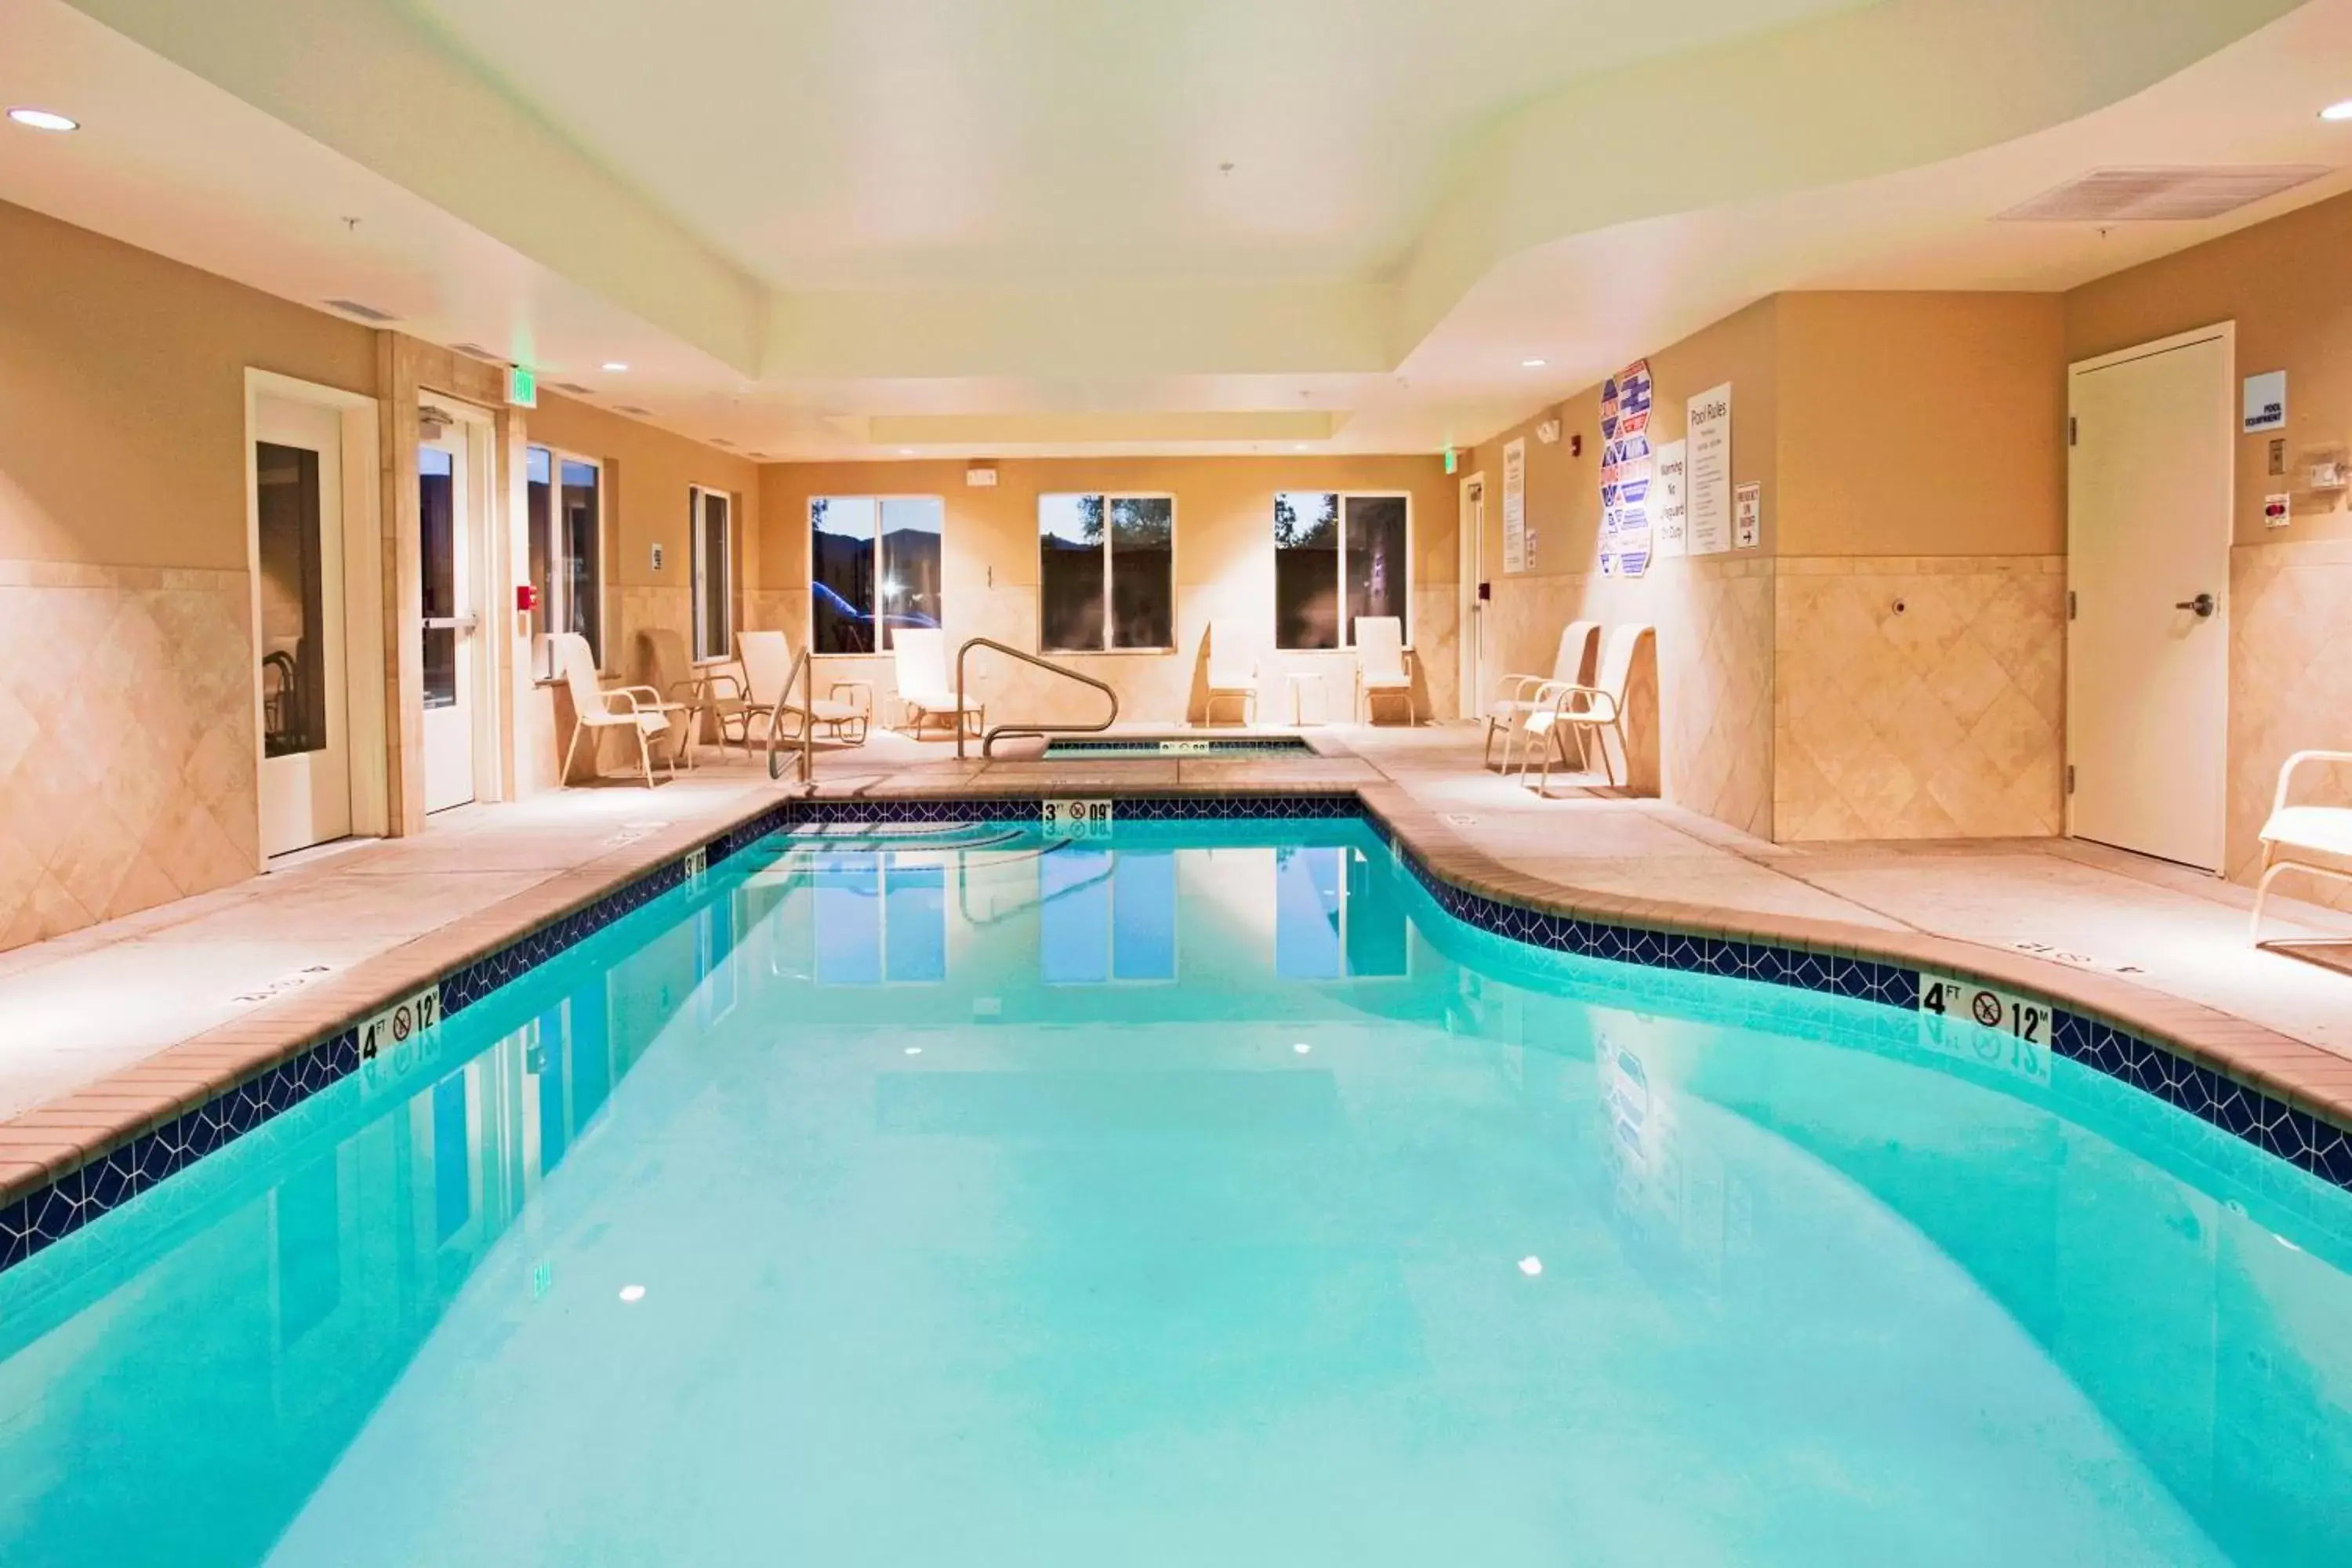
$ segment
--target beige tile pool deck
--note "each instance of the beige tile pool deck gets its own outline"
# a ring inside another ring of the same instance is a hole
[[[1339,727],[1307,731],[1319,754],[1045,763],[1031,758],[957,760],[951,746],[879,732],[866,748],[820,751],[816,790],[836,798],[1171,793],[1353,792],[1440,875],[1472,889],[1535,908],[1690,932],[1749,937],[1961,973],[2058,1001],[2151,1037],[2339,1124],[2352,1127],[2352,976],[2245,941],[2246,890],[2093,845],[2048,840],[1776,846],[1662,803],[1559,786],[1549,801],[1480,765],[1477,731],[1462,725],[1409,730]],[[0,955],[0,1203],[16,1197],[211,1098],[457,967],[604,895],[800,790],[750,763],[706,757],[706,765],[653,791],[618,783],[444,815],[421,837],[332,847],[230,889]],[[2352,917],[2276,899],[2267,938],[2352,941]]]

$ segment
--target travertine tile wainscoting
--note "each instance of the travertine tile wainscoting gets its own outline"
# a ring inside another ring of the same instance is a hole
[[[256,870],[258,836],[248,574],[235,571],[0,560],[0,950],[26,944],[239,880]]]

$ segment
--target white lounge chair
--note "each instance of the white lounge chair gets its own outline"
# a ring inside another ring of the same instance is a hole
[[[1570,686],[1557,691],[1549,707],[1529,719],[1530,744],[1537,734],[1549,740],[1538,793],[1549,795],[1549,776],[1555,758],[1565,763],[1567,737],[1573,733],[1578,744],[1580,771],[1591,772],[1586,735],[1594,731],[1614,732],[1621,752],[1628,744],[1622,720],[1633,668],[1641,645],[1654,635],[1650,625],[1629,623],[1612,629],[1605,642],[1593,683]],[[1598,735],[1605,777],[1612,787],[1620,786],[1609,752],[1607,732]],[[1632,771],[1628,753],[1628,779]]]
[[[2338,880],[2352,881],[2352,806],[2291,803],[2291,785],[2296,771],[2306,764],[2352,765],[2352,752],[2312,750],[2295,752],[2283,764],[2275,787],[2273,811],[2259,835],[2263,851],[2250,931],[2251,939],[2259,942],[2263,908],[2273,880],[2281,874],[2293,869]]]
[[[1358,658],[1355,708],[1361,721],[1370,723],[1373,703],[1381,696],[1404,698],[1409,723],[1412,719],[1412,682],[1402,640],[1402,621],[1393,616],[1357,616],[1354,623]]]
[[[970,733],[979,733],[984,727],[984,704],[975,697],[960,701],[948,674],[944,630],[937,628],[899,626],[891,631],[897,695],[901,705],[901,728],[917,734],[933,721],[971,725]]]
[[[799,739],[804,725],[828,726],[835,738],[856,746],[866,739],[866,718],[863,710],[848,703],[804,696],[794,701],[787,692],[794,656],[782,630],[739,631],[735,637],[737,661],[743,672],[745,694],[740,714],[740,738],[747,749],[755,742]]]
[[[556,660],[574,708],[575,723],[560,777],[568,784],[572,763],[583,734],[625,727],[635,733],[645,783],[649,789],[656,784],[651,767],[651,737],[672,731],[672,725],[659,692],[646,685],[603,689],[593,656],[584,637],[576,633],[558,633],[551,638]],[[677,760],[675,745],[668,765],[674,778]],[[593,742],[591,752],[592,777],[596,759]]]
[[[1255,656],[1224,623],[1212,623],[1208,636],[1208,690],[1202,711],[1203,725],[1213,723],[1215,711],[1220,702],[1238,702],[1241,706],[1241,723],[1245,726],[1255,721],[1258,700],[1258,666]]]
[[[1601,630],[1596,622],[1576,621],[1563,628],[1549,677],[1523,674],[1505,675],[1502,679],[1498,699],[1488,708],[1484,762],[1492,767],[1495,740],[1498,730],[1504,737],[1501,772],[1509,773],[1514,737],[1523,735],[1531,718],[1549,710],[1560,689],[1587,682],[1593,678],[1592,660]]]
[[[740,708],[740,678],[729,667],[695,667],[688,658],[684,636],[674,628],[646,627],[636,633],[641,683],[664,694],[658,709],[679,727],[675,757],[689,770],[695,765],[693,744],[699,736],[701,713],[730,706]]]

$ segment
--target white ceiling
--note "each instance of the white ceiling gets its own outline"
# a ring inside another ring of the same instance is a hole
[[[1613,10],[1588,0],[1271,0],[1108,6],[1084,0],[693,0],[591,10],[540,0],[242,0],[233,10],[161,0],[0,0],[0,100],[49,104],[85,121],[69,138],[0,129],[0,195],[306,303],[348,296],[390,309],[420,337],[485,344],[688,435],[779,456],[1144,451],[1426,451],[1475,439],[1764,293],[1789,288],[2062,288],[2346,187],[2341,175],[2216,222],[2116,228],[1990,224],[1990,216],[2092,167],[2117,163],[2352,163],[2352,126],[2322,125],[2315,109],[2352,92],[2352,0],[1717,0]]]
[[[1500,116],[1574,79],[1866,4],[1868,0],[1680,0],[1673,6],[1587,0],[1192,0],[1160,5],[1075,0],[672,0],[659,5],[582,8],[571,0],[408,0],[464,57],[593,158],[772,285],[824,289],[1078,277],[1370,277],[1402,261],[1454,166]]]

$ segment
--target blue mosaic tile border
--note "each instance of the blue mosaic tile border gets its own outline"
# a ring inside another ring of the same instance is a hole
[[[1172,756],[1189,755],[1254,754],[1313,755],[1313,746],[1304,739],[1289,737],[1213,737],[1206,740],[1205,750],[1164,753]],[[1162,754],[1151,749],[1157,745],[1157,737],[1139,737],[1126,740],[1066,739],[1052,740],[1047,746],[1047,755],[1061,756],[1094,753],[1113,753],[1144,757]]]
[[[1916,1011],[1917,973],[1909,967],[1758,942],[1654,931],[1528,909],[1459,888],[1431,870],[1351,794],[1118,797],[1119,816],[1139,821],[1365,819],[1445,913],[1471,926],[1552,952],[1720,977],[1747,979]],[[0,1269],[6,1269],[359,1068],[362,1058],[356,1029],[348,1026],[172,1121],[140,1136],[0,1210]],[[589,904],[445,975],[438,983],[444,1016],[455,1014],[688,880],[695,856],[714,866],[780,830],[800,826],[966,823],[999,820],[1039,808],[1043,795],[992,798],[786,801],[776,805]],[[2053,1051],[2126,1082],[2340,1188],[2352,1192],[2352,1132],[2123,1029],[2053,1004]]]

